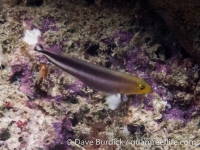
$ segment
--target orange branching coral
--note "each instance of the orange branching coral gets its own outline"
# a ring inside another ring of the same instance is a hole
[[[42,92],[43,94],[44,90],[43,88],[42,90],[42,84],[44,83],[44,79],[47,79],[49,69],[46,63],[42,63],[42,62],[38,64],[37,67],[38,73],[36,79],[36,81],[34,87],[37,92]]]
[[[38,68],[40,75],[42,79],[47,78],[48,71],[48,67],[47,67],[46,63],[40,63],[38,66]]]

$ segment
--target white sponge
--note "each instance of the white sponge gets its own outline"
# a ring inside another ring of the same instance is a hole
[[[111,95],[106,98],[106,102],[111,110],[115,110],[119,105],[121,101],[121,94],[117,94],[115,95]]]
[[[34,30],[26,30],[25,32],[25,36],[23,37],[23,41],[30,45],[36,45],[38,42],[38,37],[42,35],[41,34],[40,30],[36,29],[32,29]]]

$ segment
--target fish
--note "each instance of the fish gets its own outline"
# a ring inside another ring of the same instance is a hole
[[[90,63],[86,61],[73,57],[66,55],[60,55],[52,53],[43,49],[42,45],[36,45],[34,49],[34,50],[38,52],[43,54],[47,59],[50,62],[59,68],[75,77],[81,81],[87,86],[93,89],[104,93],[113,94],[124,94],[128,95],[137,94],[147,94],[152,92],[152,87],[143,79],[133,75],[122,72],[112,70],[95,64]]]

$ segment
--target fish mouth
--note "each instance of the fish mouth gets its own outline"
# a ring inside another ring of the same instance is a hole
[[[140,91],[142,92],[139,94],[145,94],[152,93],[153,92],[153,88],[148,84],[146,84],[145,87],[146,87],[144,91]]]
[[[146,92],[148,93],[152,93],[153,92],[153,88],[148,84]]]
[[[153,90],[151,86],[149,92],[149,93],[153,93]]]

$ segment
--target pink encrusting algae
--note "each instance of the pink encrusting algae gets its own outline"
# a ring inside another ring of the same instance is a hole
[[[1,112],[0,139],[0,149],[36,149],[45,150],[100,149],[170,149],[178,149],[180,145],[171,144],[157,145],[140,144],[136,145],[119,145],[113,144],[109,145],[97,144],[89,145],[83,141],[95,142],[97,138],[103,141],[110,141],[114,139],[124,141],[131,140],[144,142],[148,139],[170,139],[179,142],[188,140],[188,136],[196,144],[182,145],[182,149],[197,149],[200,137],[198,133],[199,127],[200,101],[200,86],[199,67],[180,47],[171,33],[164,33],[163,28],[167,28],[158,16],[153,13],[141,2],[116,1],[110,8],[111,3],[100,1],[46,1],[38,5],[36,1],[30,4],[30,1],[14,5],[10,2],[4,2],[4,8],[1,12],[0,19],[0,31],[3,36],[0,39],[3,50],[3,56],[6,63],[1,64],[0,73],[0,108]],[[143,79],[152,87],[152,93],[141,95],[121,95],[121,102],[116,109],[111,110],[104,95],[97,90],[89,87],[77,79],[53,65],[41,54],[33,50],[35,46],[28,44],[23,39],[27,29],[32,34],[38,33],[37,43],[43,46],[44,50],[57,55],[66,54],[99,66],[133,75]],[[124,6],[119,8],[116,6]]]

